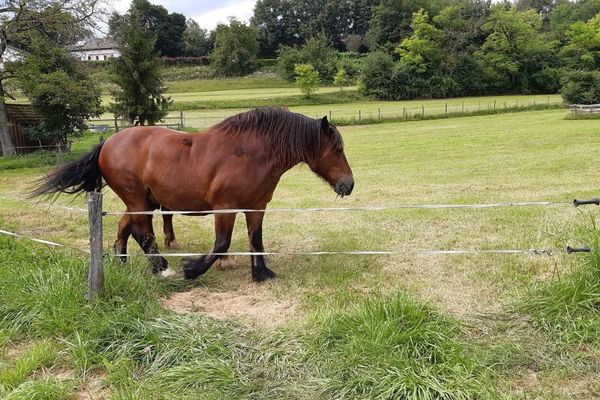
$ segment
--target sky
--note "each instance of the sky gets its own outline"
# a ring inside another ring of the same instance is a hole
[[[170,13],[175,12],[180,13],[189,18],[193,18],[202,28],[210,30],[214,29],[219,23],[227,23],[228,17],[233,16],[242,21],[248,22],[252,14],[256,0],[222,0],[218,1],[210,0],[148,0],[153,4],[164,6]],[[120,13],[126,12],[129,7],[131,0],[113,0],[113,5],[116,11]]]

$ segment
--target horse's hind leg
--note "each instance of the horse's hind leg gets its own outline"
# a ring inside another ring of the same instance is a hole
[[[117,235],[117,238],[114,244],[114,248],[115,254],[127,254],[127,245],[128,239],[131,234],[130,221],[130,215],[123,215],[120,220],[119,223]],[[123,264],[127,261],[127,256],[121,256],[120,259]]]
[[[173,227],[173,215],[169,214],[163,214],[163,231],[165,236],[164,241],[166,247],[176,249],[180,248],[180,246],[176,239]],[[163,207],[162,210],[165,211],[171,211],[168,209]]]
[[[212,254],[215,253],[226,253],[228,250],[231,242],[231,238],[236,216],[235,214],[215,214],[215,240],[214,247],[211,253],[195,259],[186,259],[183,263],[183,271],[185,279],[194,279],[206,272],[211,267],[215,261],[224,256]]]
[[[130,215],[131,219],[131,231],[132,235],[145,253],[146,253],[151,264],[153,273],[164,275],[171,275],[172,271],[168,270],[168,261],[163,257],[159,256],[159,251],[156,242],[154,232],[152,225],[152,215]]]

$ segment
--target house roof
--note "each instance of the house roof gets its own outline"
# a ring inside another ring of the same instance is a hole
[[[112,38],[106,37],[104,38],[93,38],[87,39],[84,43],[76,45],[71,48],[71,51],[79,51],[94,50],[113,49],[117,48],[116,42]]]
[[[18,104],[6,103],[5,108],[6,112],[9,118],[14,120],[21,125],[31,125],[39,123],[43,120],[42,116],[34,110],[33,106],[29,104]]]

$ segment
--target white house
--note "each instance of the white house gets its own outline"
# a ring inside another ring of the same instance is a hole
[[[25,55],[26,54],[25,52],[14,47],[10,45],[8,45],[0,58],[0,70],[4,70],[4,62],[8,62],[17,61],[21,60]]]
[[[116,42],[110,38],[91,38],[71,48],[70,51],[74,56],[84,61],[104,61],[115,57],[119,57],[120,53],[117,48]]]

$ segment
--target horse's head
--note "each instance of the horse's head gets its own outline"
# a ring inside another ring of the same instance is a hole
[[[344,151],[343,141],[337,128],[329,123],[326,117],[322,117],[320,128],[322,137],[319,155],[310,166],[311,170],[328,182],[337,194],[341,196],[350,195],[354,187],[354,181],[352,171],[347,161]]]

